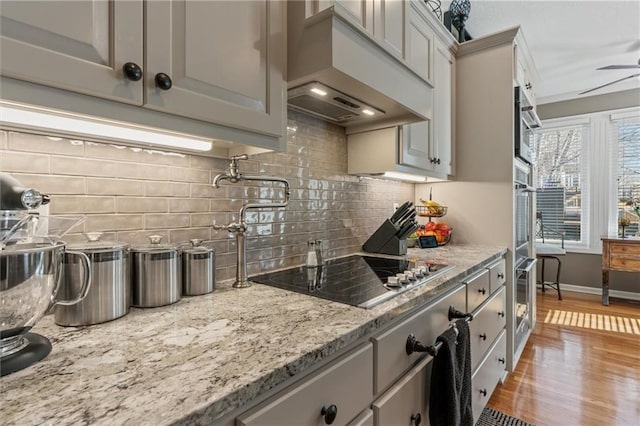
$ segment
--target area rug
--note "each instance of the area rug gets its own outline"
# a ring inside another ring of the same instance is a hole
[[[496,410],[487,407],[484,409],[475,426],[534,426],[533,424],[526,422]]]

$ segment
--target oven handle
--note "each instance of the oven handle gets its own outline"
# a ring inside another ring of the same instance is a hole
[[[530,273],[531,269],[536,265],[537,261],[537,259],[533,258],[526,258],[516,266],[516,272],[521,273],[526,273],[526,274]],[[521,265],[525,265],[524,267]]]
[[[520,190],[521,190],[524,192],[528,192],[533,193],[537,192],[536,188],[533,187],[523,183],[518,183],[516,182],[514,186],[515,186],[515,189]]]

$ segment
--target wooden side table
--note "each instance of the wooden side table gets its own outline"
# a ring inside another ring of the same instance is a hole
[[[615,237],[602,237],[603,244],[602,265],[602,305],[609,305],[609,270],[632,272],[640,272],[640,238],[634,237],[621,238]]]

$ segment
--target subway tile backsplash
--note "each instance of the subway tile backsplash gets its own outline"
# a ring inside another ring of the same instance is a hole
[[[83,232],[105,232],[103,239],[113,239],[134,244],[147,242],[147,235],[160,234],[169,242],[185,242],[193,238],[203,239],[216,249],[217,281],[235,277],[235,240],[232,234],[212,229],[211,224],[227,224],[238,220],[238,213],[244,203],[261,200],[280,200],[284,195],[279,185],[258,182],[231,184],[225,181],[217,190],[210,185],[214,176],[227,170],[228,160],[166,151],[127,147],[118,143],[104,144],[24,133],[0,131],[0,171],[9,173],[23,183],[52,195],[49,211],[53,215],[85,216],[86,221],[65,237],[66,241],[83,241]],[[286,209],[250,210],[247,214],[247,254],[249,274],[302,264],[306,253],[306,242],[310,239],[324,239],[328,258],[358,252],[363,243],[392,212],[392,203],[414,199],[414,184],[360,178],[347,175],[347,147],[344,129],[298,113],[289,112],[287,152],[252,155],[249,160],[239,162],[243,174],[281,176],[290,180],[292,200]]]

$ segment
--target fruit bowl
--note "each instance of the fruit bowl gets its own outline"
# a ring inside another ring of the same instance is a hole
[[[441,217],[447,214],[447,206],[416,206],[415,208],[418,215],[425,217]]]

